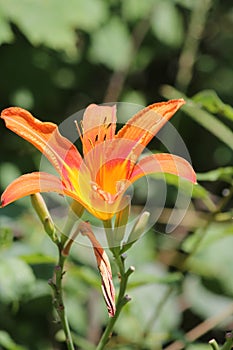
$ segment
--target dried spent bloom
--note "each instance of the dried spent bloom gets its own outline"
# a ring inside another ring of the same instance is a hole
[[[114,316],[116,311],[115,300],[115,290],[112,279],[112,275],[111,266],[108,257],[106,253],[96,238],[93,232],[92,232],[90,224],[86,222],[85,224],[84,222],[79,225],[78,229],[83,235],[88,237],[91,242],[96,259],[97,264],[101,277],[102,281],[101,286],[102,284],[102,291],[105,302],[107,306],[109,316],[112,317]]]
[[[107,220],[128,204],[128,200],[124,193],[131,184],[141,177],[151,173],[161,172],[174,174],[195,183],[196,179],[195,173],[190,164],[181,157],[170,154],[154,154],[138,159],[145,147],[161,128],[185,102],[181,99],[153,104],[141,110],[135,115],[116,133],[116,106],[100,106],[92,104],[86,108],[81,125],[81,132],[76,122],[82,143],[83,157],[79,152],[74,144],[60,134],[56,124],[49,122],[42,122],[35,118],[27,111],[18,107],[11,107],[2,111],[1,118],[6,122],[6,127],[31,143],[45,155],[60,176],[58,177],[45,172],[35,172],[23,175],[12,182],[6,189],[2,195],[1,200],[2,207],[25,196],[41,192],[56,192],[70,197],[79,203],[96,217],[102,220]]]

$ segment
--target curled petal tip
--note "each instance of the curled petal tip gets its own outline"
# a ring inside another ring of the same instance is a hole
[[[20,107],[9,107],[2,110],[1,114],[1,118],[2,118],[13,115],[31,115],[31,113],[24,109]]]
[[[183,98],[181,98],[177,100],[179,101],[179,102],[183,104],[187,103],[186,102]]]

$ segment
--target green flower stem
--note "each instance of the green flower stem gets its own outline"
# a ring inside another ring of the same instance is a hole
[[[55,268],[54,275],[53,279],[49,280],[49,284],[53,290],[54,296],[54,305],[59,316],[62,328],[65,334],[66,342],[68,350],[75,350],[66,314],[63,298],[63,294],[62,281],[64,273],[64,266],[67,254],[63,254],[65,245],[68,239],[74,225],[75,221],[82,213],[83,209],[77,202],[73,201],[69,210],[68,216],[63,232],[60,232],[60,238],[57,234],[57,231],[54,223],[53,222],[45,202],[44,201],[40,193],[31,195],[31,201],[33,206],[43,225],[46,232],[49,236],[51,240],[55,243],[58,249],[59,254],[58,263]],[[64,252],[69,252],[70,245]]]
[[[109,247],[113,255],[119,271],[120,284],[119,291],[117,299],[116,307],[116,311],[114,317],[109,318],[109,321],[105,330],[95,350],[103,350],[110,339],[112,334],[113,328],[120,314],[123,307],[130,301],[130,297],[127,295],[125,295],[128,280],[129,276],[133,273],[135,269],[131,266],[126,271],[125,266],[125,257],[120,254],[120,247],[114,245],[114,241],[112,224],[111,220],[106,220],[108,221],[103,221],[103,223]]]
[[[196,59],[198,53],[198,49],[202,38],[203,33],[205,29],[205,25],[207,20],[208,12],[212,4],[212,0],[199,0],[194,2],[194,5],[191,14],[188,28],[187,33],[182,51],[179,59],[177,76],[176,79],[176,85],[183,91],[187,90],[192,78],[193,74],[193,69]]]
[[[222,347],[221,346],[221,350],[231,350],[233,345],[233,332],[228,332],[226,335],[226,341]]]
[[[122,309],[126,303],[130,301],[130,300],[129,296],[125,295],[125,293],[129,276],[134,272],[134,267],[130,267],[126,272],[124,265],[123,258],[118,256],[116,260],[120,273],[120,286],[116,307],[116,312],[114,316],[115,317],[110,318],[107,326],[102,336],[96,349],[97,350],[101,350],[105,349],[106,344],[109,342],[113,329],[114,326],[119,316]]]
[[[75,350],[68,321],[67,318],[66,311],[64,303],[63,296],[62,282],[65,271],[64,270],[64,266],[66,258],[62,254],[62,245],[58,244],[59,255],[59,259],[58,264],[55,268],[54,277],[54,281],[50,280],[49,283],[53,290],[54,294],[54,305],[59,316],[62,328],[65,334],[66,341],[67,347],[68,350]]]

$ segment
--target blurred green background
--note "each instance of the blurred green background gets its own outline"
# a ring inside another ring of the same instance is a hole
[[[177,114],[172,122],[187,145],[194,167],[202,184],[194,194],[194,203],[185,223],[173,239],[155,233],[155,229],[141,240],[129,254],[129,263],[135,265],[138,271],[130,290],[134,299],[120,319],[116,329],[116,338],[108,349],[162,349],[162,345],[184,337],[184,333],[204,320],[232,306],[233,274],[233,260],[232,253],[233,239],[231,199],[233,166],[232,125],[233,119],[232,102],[233,80],[233,6],[231,0],[68,0],[0,0],[0,109],[15,105],[28,109],[41,120],[60,123],[69,116],[90,104],[117,101],[146,105],[172,97],[188,96],[193,104]],[[0,211],[0,349],[18,350],[65,349],[53,309],[47,281],[52,274],[56,253],[41,227],[30,206],[29,199],[24,199]],[[99,291],[99,278],[92,253],[86,254],[85,249],[78,245],[73,249],[67,274],[66,289],[70,323],[76,335],[77,349],[89,349],[89,343],[96,342],[106,321],[106,313]],[[1,122],[0,129],[1,150],[0,177],[0,192],[15,178],[21,174],[37,170],[40,163],[40,153],[29,144],[12,133]],[[191,246],[205,233],[197,256],[190,261],[190,273],[180,276],[180,264],[171,264],[167,256],[180,248],[188,255],[192,250]],[[209,345],[202,345],[214,336],[223,342],[225,327],[233,324],[225,317],[226,324],[213,329],[199,341],[201,345],[189,345],[188,349],[209,349]],[[53,215],[62,222],[60,217],[62,201],[48,198]],[[153,320],[153,313],[170,288],[170,294],[158,321]],[[154,142],[152,149],[161,147]],[[143,315],[143,324],[137,315]],[[174,183],[170,191],[174,194]]]

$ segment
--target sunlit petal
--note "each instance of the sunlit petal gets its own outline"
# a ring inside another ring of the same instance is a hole
[[[3,193],[1,197],[1,204],[3,207],[14,201],[15,201],[25,196],[40,192],[53,192],[64,193],[62,187],[62,182],[55,176],[47,173],[41,172],[33,172],[35,173],[26,174],[21,176],[12,182],[6,189]]]
[[[156,154],[146,157],[139,161],[139,162],[135,167],[132,174],[130,181],[133,182],[140,178],[149,174],[162,172],[176,175],[186,179],[192,182],[192,183],[196,183],[196,175],[192,167],[189,162],[182,158],[178,156],[170,154],[166,154],[160,153],[162,154]]]
[[[1,117],[5,122],[8,128],[32,144],[44,154],[49,160],[58,172],[66,178],[68,178],[69,167],[75,168],[79,168],[82,159],[81,156],[74,145],[66,138],[60,135],[57,125],[49,122],[42,122],[35,118],[27,111],[18,107],[13,107],[2,110]]]
[[[86,109],[84,114],[82,126],[83,128],[83,135],[82,139],[83,145],[83,153],[85,154],[91,150],[94,146],[101,143],[105,141],[112,140],[115,134],[116,122],[116,106],[99,106],[94,104],[90,104]]]
[[[120,129],[116,136],[116,138],[124,139],[129,140],[133,140],[135,143],[134,150],[129,146],[128,152],[129,154],[133,151],[134,155],[138,157],[141,153],[143,149],[158,132],[164,125],[174,114],[185,102],[183,99],[177,99],[159,103],[152,104],[140,111],[130,119],[122,129]]]

